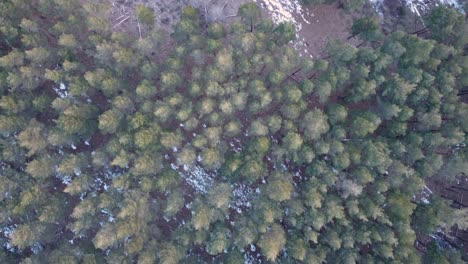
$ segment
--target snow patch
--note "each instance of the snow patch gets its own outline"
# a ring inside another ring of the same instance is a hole
[[[101,212],[106,215],[108,216],[108,222],[113,222],[115,221],[115,217],[108,211],[104,209],[101,209]]]
[[[383,14],[383,4],[385,0],[369,0],[369,1],[378,14],[381,19],[383,19],[384,15]]]
[[[213,184],[216,175],[216,171],[210,172],[206,171],[205,169],[200,166],[196,165],[183,165],[183,170],[180,170],[180,166],[175,164],[171,163],[171,168],[179,173],[180,176],[185,179],[188,184],[197,192],[207,194]]]
[[[43,250],[45,248],[38,242],[35,243],[30,247],[31,251],[35,254],[37,254]]]
[[[450,6],[456,9],[460,12],[464,14],[465,13],[463,7],[459,0],[403,0],[404,4],[414,13],[420,18],[429,12],[433,7],[441,4],[444,5]],[[367,0],[371,4],[378,14],[380,18],[383,18],[383,10],[384,0]],[[424,23],[421,18],[421,22]]]
[[[291,23],[295,26],[296,32],[296,40],[292,44],[295,49],[304,51],[304,53],[308,53],[307,47],[305,43],[305,39],[300,37],[299,32],[302,28],[302,24],[298,18],[308,25],[312,23],[307,19],[305,15],[309,17],[313,17],[314,15],[309,13],[309,10],[305,9],[305,12],[301,0],[254,0],[254,2],[259,2],[261,7],[266,10],[267,10],[275,24],[279,24],[283,22],[287,22]],[[308,56],[311,58],[314,56],[310,55]],[[301,52],[299,55],[302,56]]]
[[[66,86],[62,81],[59,85],[59,87],[54,88],[54,90],[59,97],[61,98],[65,98],[69,97],[68,91],[68,87],[66,87]]]
[[[78,168],[74,168],[73,170],[75,175],[77,176],[81,175],[81,170]]]
[[[63,176],[61,179],[63,184],[67,185],[71,184],[72,180],[73,179],[69,176]]]
[[[427,190],[431,195],[433,193],[432,190],[430,190],[425,184],[424,189]]]
[[[233,197],[230,204],[229,203],[229,207],[237,211],[235,212],[242,213],[243,209],[247,208],[251,208],[252,205],[251,202],[255,193],[253,189],[253,188],[243,184],[234,184],[233,186],[232,184],[233,190]]]
[[[251,244],[250,246],[250,250],[253,252],[257,251],[256,250],[256,249],[255,245]]]

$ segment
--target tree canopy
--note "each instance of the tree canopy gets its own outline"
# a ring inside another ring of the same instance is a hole
[[[143,34],[116,30],[108,16],[108,1],[39,1],[7,0],[0,3],[0,245],[0,263],[239,263],[258,260],[282,263],[461,263],[460,253],[429,244],[426,255],[420,256],[413,245],[418,234],[431,234],[439,226],[457,225],[459,229],[466,228],[466,209],[454,209],[438,198],[430,199],[429,205],[415,198],[427,179],[454,180],[467,172],[468,107],[464,96],[468,69],[466,54],[466,18],[450,8],[439,6],[426,18],[432,33],[425,38],[399,31],[383,36],[372,18],[364,18],[353,25],[353,34],[370,41],[368,46],[359,47],[333,40],[327,47],[330,58],[313,60],[299,56],[288,43],[295,38],[295,26],[288,23],[275,24],[259,15],[261,11],[254,2],[241,6],[238,19],[228,25],[215,22],[204,27],[199,12],[193,7],[183,8],[180,20],[169,34],[154,26],[155,12],[144,5],[136,7],[136,15]],[[352,10],[363,1],[340,1]]]

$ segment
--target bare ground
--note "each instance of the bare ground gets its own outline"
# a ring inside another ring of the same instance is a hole
[[[296,20],[302,24],[302,27],[298,35],[300,39],[296,47],[299,53],[305,56],[311,56],[315,58],[321,57],[325,55],[324,48],[329,41],[337,39],[347,41],[347,39],[350,35],[349,30],[352,24],[353,18],[353,14],[345,13],[335,5],[317,5],[304,8],[304,18],[296,14]],[[307,23],[304,19],[305,18],[310,23]]]
[[[206,22],[219,21],[230,22],[238,18],[236,17],[238,8],[243,4],[251,1],[248,0],[112,0],[111,19],[114,29],[119,30],[136,33],[138,32],[138,24],[133,9],[136,4],[142,4],[154,9],[156,16],[155,26],[163,29],[168,32],[172,32],[172,26],[179,21],[181,12],[184,6],[189,5],[198,9],[203,18]],[[319,5],[315,6],[307,6],[303,7],[303,12],[299,13],[295,12],[292,15],[296,23],[301,25],[297,35],[297,39],[293,44],[301,56],[317,58],[324,55],[323,49],[330,40],[338,39],[346,41],[349,34],[349,29],[355,15],[344,12],[335,5]],[[263,16],[269,16],[278,11],[271,12],[266,9],[261,0],[258,1],[263,10]]]
[[[119,19],[115,19],[114,25],[120,22],[127,17],[131,17],[122,23],[116,26],[116,28],[124,28],[130,25],[134,28],[138,25],[133,10],[135,5],[141,4],[151,8],[155,11],[156,19],[155,23],[158,28],[161,28],[169,32],[172,32],[172,26],[180,20],[180,15],[183,8],[188,5],[197,8],[200,12],[201,15],[206,22],[217,21],[231,21],[237,14],[238,8],[243,4],[251,1],[247,0],[111,0],[113,7],[112,11],[113,17],[118,18],[122,15],[125,15]]]

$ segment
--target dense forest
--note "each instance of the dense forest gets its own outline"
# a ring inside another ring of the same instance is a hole
[[[467,23],[464,15],[444,6],[437,7],[424,19],[429,31],[424,37],[399,31],[382,35],[377,19],[364,16],[354,22],[350,35],[363,41],[359,48],[340,41],[331,41],[326,48],[328,57],[314,60],[301,57],[287,44],[295,38],[295,27],[287,23],[275,24],[263,18],[256,4],[245,4],[239,9],[238,20],[229,25],[216,22],[206,25],[195,8],[185,7],[181,20],[170,35],[154,26],[155,12],[144,6],[137,6],[138,32],[134,34],[114,30],[112,20],[108,18],[109,5],[106,1],[44,0],[1,0],[0,6],[0,191],[0,263],[234,263],[464,263],[461,250],[432,241],[424,255],[414,247],[416,236],[456,225],[461,229],[468,228],[468,211],[449,207],[449,201],[434,195],[429,201],[418,199],[416,195],[430,178],[453,182],[468,171],[467,133],[468,129],[468,74]]]

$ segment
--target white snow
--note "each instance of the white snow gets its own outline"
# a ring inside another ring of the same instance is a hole
[[[463,6],[459,3],[462,1],[456,0],[404,0],[404,4],[414,13],[420,18],[424,15],[429,12],[432,6],[437,6],[440,4],[451,6],[458,10],[459,12],[464,13]],[[368,0],[369,2],[374,8],[381,18],[383,18],[383,11],[382,13],[383,5],[385,0]],[[423,20],[420,21],[424,24]]]
[[[108,211],[105,209],[101,209],[101,212],[106,215],[108,216],[108,222],[113,222],[115,221],[115,217]]]
[[[300,37],[299,31],[302,29],[302,23],[311,24],[311,22],[306,18],[306,14],[309,17],[314,17],[314,14],[309,13],[309,9],[303,9],[303,4],[302,6],[301,0],[254,0],[254,2],[259,2],[261,7],[266,10],[267,10],[275,24],[278,24],[282,22],[290,22],[295,26],[296,30],[296,40],[292,44],[295,49],[303,51],[304,53],[308,53],[307,47],[305,43],[305,39]],[[310,59],[314,56],[309,55]],[[300,53],[299,55],[301,56],[304,54]]]
[[[13,225],[9,226],[4,226],[6,227],[2,228],[2,231],[5,237],[9,237],[13,232],[16,228],[16,225]]]
[[[369,1],[377,12],[380,18],[383,19],[384,16],[382,11],[383,7],[383,4],[384,0],[369,0]]]
[[[257,251],[256,250],[256,249],[255,245],[251,244],[250,246],[250,250],[253,252]]]
[[[244,255],[244,264],[248,264],[261,263],[261,259],[260,261],[256,258],[254,258],[256,257],[251,255],[245,254]],[[244,252],[242,249],[241,252]]]
[[[75,175],[77,176],[81,175],[81,170],[78,168],[74,168],[73,170]]]
[[[464,12],[463,11],[463,7],[459,2],[458,0],[439,0],[440,3],[443,4],[447,5],[452,6],[460,11]]]
[[[422,17],[421,13],[422,12],[426,11],[427,8],[426,1],[416,0],[405,0],[406,7],[407,5],[413,13],[417,14],[418,17],[422,18]],[[421,19],[422,24],[425,25],[424,21]],[[421,10],[421,12],[419,11]]]
[[[294,17],[294,14],[299,14],[306,24],[311,24],[304,16],[301,2],[298,0],[261,0],[261,6],[267,9],[271,13],[272,19],[276,24],[283,22],[291,22],[300,30],[302,26]],[[254,0],[255,3],[258,0]]]
[[[69,97],[69,96],[66,85],[62,82],[58,85],[60,86],[53,89],[60,98],[65,98]]]
[[[200,166],[194,165],[183,165],[183,170],[181,170],[179,166],[175,164],[171,163],[171,168],[179,173],[180,176],[185,179],[188,184],[197,192],[206,194],[209,190],[213,184],[214,179],[216,175],[216,171],[210,172],[206,171],[205,169]]]
[[[433,193],[425,184],[424,189],[427,190],[431,195]]]
[[[230,204],[229,203],[229,208],[235,209],[238,213],[242,213],[242,209],[245,208],[251,208],[251,201],[255,195],[254,190],[250,187],[246,185],[242,184],[235,184],[230,186],[234,187],[233,188],[233,197]]]
[[[30,247],[32,252],[35,254],[37,254],[43,250],[43,246],[38,242],[35,243]]]
[[[71,184],[72,180],[73,179],[69,176],[63,176],[61,179],[63,184],[67,185]]]

